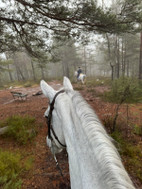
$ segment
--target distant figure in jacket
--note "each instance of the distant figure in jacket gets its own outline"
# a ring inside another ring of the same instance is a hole
[[[80,74],[82,73],[82,69],[79,67],[78,66],[77,75],[77,79],[78,79]]]

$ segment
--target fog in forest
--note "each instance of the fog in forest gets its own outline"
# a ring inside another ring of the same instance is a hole
[[[142,53],[141,46],[142,42],[140,30],[133,32],[131,26],[124,28],[124,26],[118,31],[120,27],[113,28],[113,26],[109,25],[114,19],[111,15],[109,19],[109,14],[113,14],[120,15],[124,14],[123,18],[127,17],[131,4],[127,6],[124,1],[117,0],[113,1],[99,0],[100,1],[94,1],[93,7],[94,5],[96,12],[100,10],[100,20],[106,22],[104,14],[108,15],[108,30],[104,24],[99,28],[96,27],[97,32],[93,29],[88,29],[91,25],[91,20],[87,29],[80,28],[80,22],[79,25],[72,26],[64,23],[58,23],[50,21],[50,25],[53,29],[48,31],[44,28],[40,29],[29,27],[29,32],[27,26],[23,27],[26,21],[19,22],[20,15],[21,13],[17,11],[15,15],[15,20],[7,21],[9,13],[14,14],[13,11],[20,10],[21,12],[25,9],[12,1],[2,2],[1,1],[0,6],[5,12],[1,13],[1,20],[6,19],[7,25],[4,23],[1,24],[2,33],[1,38],[2,43],[1,47],[0,66],[0,86],[15,81],[28,81],[26,80],[38,81],[41,79],[61,79],[64,75],[72,79],[73,79],[75,70],[80,66],[87,77],[105,77],[110,78],[113,80],[121,77],[121,76],[141,78],[142,67],[141,65]],[[65,27],[71,28],[69,35],[65,36],[64,33],[66,32]],[[71,8],[76,5],[74,1],[68,1]],[[55,6],[50,3],[49,5],[51,9]],[[139,13],[137,8],[135,8],[134,13]],[[27,19],[23,12],[23,18]],[[34,14],[32,20],[36,19]],[[136,22],[135,27],[139,26]],[[39,35],[37,39],[35,34]],[[56,29],[58,24],[59,30]],[[42,41],[39,40],[44,40],[44,46]],[[109,12],[109,8],[111,8],[111,12]],[[82,23],[83,27],[86,24]],[[91,19],[91,17],[87,19]]]

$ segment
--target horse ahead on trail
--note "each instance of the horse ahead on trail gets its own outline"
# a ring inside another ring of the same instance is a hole
[[[78,78],[77,76],[78,74],[76,70],[74,74],[77,79],[77,81],[80,81],[83,85],[85,83],[86,79],[86,75],[82,73],[81,72]]]
[[[53,155],[59,152],[66,147],[68,154],[69,164],[69,168],[71,184],[71,189],[135,189],[122,163],[119,155],[116,149],[112,143],[110,138],[107,134],[104,128],[99,120],[97,116],[91,108],[83,98],[78,92],[74,91],[69,79],[65,77],[63,82],[64,90],[56,91],[43,80],[41,82],[41,88],[44,94],[50,101],[50,105],[46,111],[44,116],[48,117],[48,130],[47,143],[50,148]]]

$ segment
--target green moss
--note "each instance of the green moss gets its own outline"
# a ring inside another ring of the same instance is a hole
[[[26,144],[27,142],[32,140],[36,135],[36,130],[35,119],[31,117],[27,116],[23,117],[17,115],[15,116],[9,117],[9,118],[1,122],[0,123],[0,127],[8,126],[8,130],[7,131],[3,136],[4,137],[9,137],[16,140],[18,143],[22,144]]]

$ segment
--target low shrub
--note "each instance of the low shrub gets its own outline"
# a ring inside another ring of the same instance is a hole
[[[32,85],[32,83],[28,82],[27,82],[22,86],[27,87],[31,87]]]
[[[32,140],[36,135],[37,131],[35,122],[35,118],[34,118],[27,116],[24,117],[16,115],[17,116],[14,116],[10,117],[5,120],[1,122],[0,123],[0,127],[8,126],[8,130],[6,132],[3,136],[4,137],[10,137],[14,139],[21,144],[26,144],[27,142]]]
[[[21,187],[21,182],[22,184],[21,178],[20,180],[19,176],[21,172],[21,168],[22,169],[20,164],[21,156],[18,154],[0,150],[0,188],[2,187],[4,189],[16,189]]]
[[[81,91],[79,90],[83,90],[83,87],[81,86],[78,86],[74,87],[74,90]]]
[[[141,147],[138,145],[136,145],[132,143],[125,138],[124,140],[124,138],[120,132],[117,131],[115,132],[111,135],[117,143],[118,149],[120,153],[123,157],[123,158],[127,159],[126,163],[126,167],[128,171],[136,174],[134,176],[138,178],[142,181],[142,158]]]
[[[113,81],[111,90],[107,92],[105,92],[104,98],[108,101],[116,103],[120,103],[123,98],[125,98],[124,101],[126,103],[131,103],[142,102],[142,88],[138,81],[138,80],[130,78],[121,78]]]
[[[28,171],[32,168],[33,164],[33,157],[28,157],[23,159],[22,155],[20,153],[14,152],[4,151],[0,149],[0,188],[5,189],[19,189],[21,188],[22,180],[21,178],[23,174],[27,171]]]
[[[87,87],[91,87],[102,86],[107,86],[105,85],[110,86],[111,84],[111,80],[107,78],[102,78],[104,77],[100,78],[88,78],[87,76],[86,85]]]
[[[134,125],[133,126],[133,130],[135,134],[142,136],[142,125],[138,125],[136,124]]]

